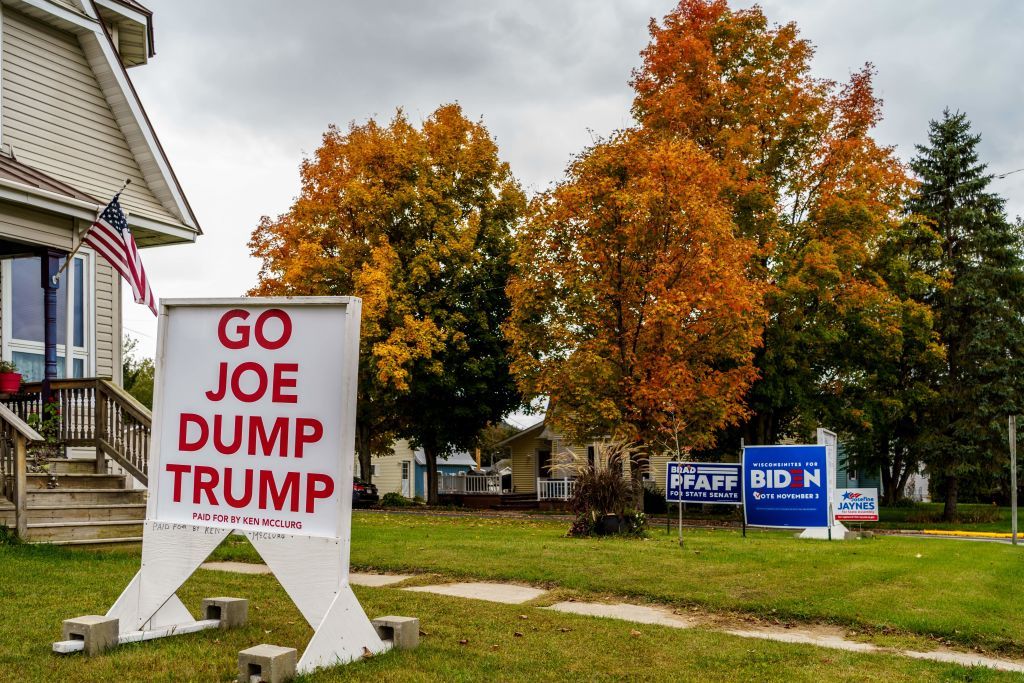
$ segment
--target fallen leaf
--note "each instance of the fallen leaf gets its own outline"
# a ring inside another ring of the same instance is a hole
[[[523,637],[523,633],[517,631],[517,632],[514,633],[514,637]]]
[[[468,639],[461,639],[459,642],[460,645],[467,645],[468,643]]]
[[[429,633],[421,629],[418,634],[422,637],[428,636],[429,634]]]
[[[372,658],[373,654],[368,648],[364,646],[363,649],[362,657],[365,659]]]
[[[519,619],[524,620],[528,619],[528,616],[524,614],[517,615]]]
[[[495,644],[494,644],[490,646],[490,648],[493,652],[494,651],[499,649],[499,645]]]
[[[632,630],[631,633],[632,636],[637,637],[635,636],[640,636],[642,635],[641,631],[636,630]]]
[[[570,632],[572,629],[566,627],[562,627],[558,629],[559,631],[564,633],[566,632]]]

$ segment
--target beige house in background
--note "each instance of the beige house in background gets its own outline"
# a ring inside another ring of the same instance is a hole
[[[512,470],[512,492],[517,494],[534,493],[545,487],[556,489],[558,485],[547,485],[549,481],[572,479],[572,471],[563,465],[574,459],[578,462],[586,462],[597,467],[607,467],[600,440],[582,444],[572,443],[543,420],[522,430],[497,444],[509,450]],[[642,471],[645,480],[650,480],[663,490],[667,469],[666,464],[671,458],[670,454],[663,453],[650,456]],[[624,475],[628,478],[631,474],[628,466],[623,466]],[[552,494],[543,497],[557,497]]]

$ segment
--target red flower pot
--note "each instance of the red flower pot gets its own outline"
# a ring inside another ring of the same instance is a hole
[[[11,394],[17,393],[20,389],[22,376],[20,373],[0,373],[0,393]]]

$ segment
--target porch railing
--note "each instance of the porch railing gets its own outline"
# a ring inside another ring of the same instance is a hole
[[[30,444],[43,442],[43,437],[7,407],[0,404],[0,492],[15,505],[15,530],[19,538],[24,538],[27,531],[27,449]]]
[[[148,487],[148,466],[152,425],[152,413],[123,389],[106,378],[92,379],[68,379],[51,381],[51,391],[59,410],[59,418],[54,437],[65,447],[91,447],[96,449],[96,472],[106,472],[105,456],[109,457],[143,485]],[[21,421],[28,422],[31,415],[40,415],[45,419],[42,402],[42,383],[30,383],[23,385],[21,392],[2,401]]]
[[[537,497],[538,501],[547,500],[567,500],[572,497],[575,489],[575,480],[571,479],[544,479],[538,478],[537,483]]]
[[[454,474],[438,472],[438,494],[501,494],[501,475]]]

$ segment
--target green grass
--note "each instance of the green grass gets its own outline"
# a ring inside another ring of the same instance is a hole
[[[895,529],[934,529],[1009,533],[1011,529],[1011,512],[1009,507],[999,507],[991,505],[969,504],[958,504],[958,520],[954,522],[945,522],[941,520],[943,507],[942,503],[919,503],[912,507],[900,508],[880,508],[880,522],[865,524],[865,528]]]
[[[866,632],[900,632],[1016,654],[1024,654],[1024,590],[1024,549],[1001,544],[885,536],[849,542],[801,541],[787,533],[751,531],[744,540],[736,530],[685,531],[686,549],[679,549],[675,536],[655,528],[648,539],[565,539],[566,522],[549,520],[355,513],[353,526],[352,565],[390,571],[434,572],[448,576],[525,582],[589,594],[607,594],[680,606],[697,606],[713,612],[740,612],[768,618],[836,623]],[[216,552],[217,558],[260,561],[244,539],[236,536]]]
[[[685,631],[562,614],[531,607],[506,606],[395,590],[356,589],[367,614],[410,614],[420,618],[425,635],[418,650],[386,654],[302,678],[306,681],[470,681],[607,680],[824,681],[857,680],[918,681],[1017,681],[1016,676],[980,669],[925,662],[892,655],[846,653],[813,647],[747,640],[697,629]],[[196,611],[203,596],[236,595],[250,599],[250,621],[246,627],[225,632],[209,631],[120,647],[99,657],[58,656],[49,651],[51,642],[60,636],[60,622],[68,617],[105,611],[138,568],[138,552],[94,552],[20,546],[0,549],[0,680],[24,683],[61,681],[234,681],[237,651],[261,642],[303,648],[312,633],[273,577],[200,571],[178,592],[187,606]]]

